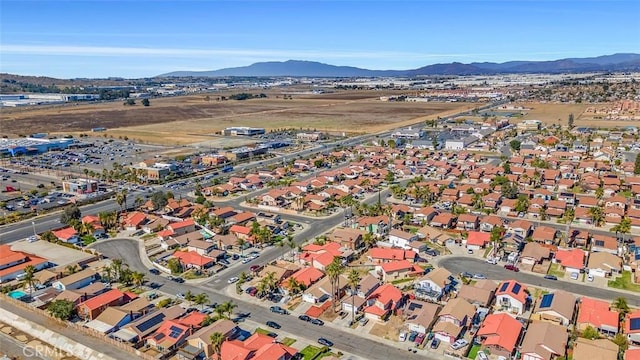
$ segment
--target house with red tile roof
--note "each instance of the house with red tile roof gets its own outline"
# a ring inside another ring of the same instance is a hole
[[[85,215],[81,220],[82,224],[90,224],[93,228],[92,235],[95,237],[99,236],[105,233],[105,230],[100,221],[98,216],[92,215]]]
[[[194,311],[181,318],[177,319],[179,323],[188,327],[192,329],[198,329],[202,327],[202,323],[207,319],[207,315],[198,311]]]
[[[496,226],[503,226],[504,228],[504,220],[501,218],[495,215],[489,215],[481,218],[480,223],[480,230],[484,232],[491,232],[492,229]]]
[[[176,251],[173,255],[173,257],[179,259],[181,263],[185,268],[190,269],[192,268],[201,270],[209,268],[215,264],[215,259],[211,257],[201,255],[195,251]]]
[[[471,231],[478,229],[480,221],[479,222],[479,217],[476,215],[466,213],[458,216],[456,229]]]
[[[480,249],[485,247],[490,241],[491,234],[486,232],[474,231],[469,231],[466,241],[466,248],[476,251]]]
[[[364,310],[365,316],[374,320],[380,320],[385,319],[388,315],[396,310],[401,304],[404,297],[401,291],[392,284],[384,284],[375,289],[367,298],[367,304]]]
[[[514,351],[523,328],[522,324],[519,321],[505,313],[496,313],[485,316],[486,317],[476,334],[480,338],[481,344],[481,349],[488,349],[492,355],[502,356],[506,358],[510,358]]]
[[[446,212],[444,212],[435,216],[431,222],[430,223],[431,226],[436,227],[447,229],[453,228],[455,224],[455,216],[450,213]]]
[[[124,304],[129,298],[126,294],[116,289],[112,289],[108,291],[80,303],[76,308],[79,317],[84,319],[93,320],[107,308],[111,306],[116,306]]]
[[[578,272],[585,267],[585,260],[586,254],[584,250],[576,248],[572,249],[558,249],[555,254],[555,261],[561,265],[566,271],[571,272]]]
[[[271,337],[256,332],[244,341],[236,340],[228,340],[222,343],[219,356],[213,355],[212,360],[291,360],[298,352],[294,349],[281,343],[275,342]]]
[[[139,229],[148,221],[145,213],[135,211],[137,212],[128,213],[123,223],[124,228],[131,231]]]
[[[496,292],[496,303],[495,305],[496,311],[504,311],[514,315],[519,315],[523,314],[527,305],[530,301],[526,286],[514,280],[509,280],[500,283]]]
[[[580,302],[576,324],[577,330],[584,331],[589,326],[590,326],[596,329],[601,333],[609,336],[613,336],[618,333],[618,322],[619,320],[618,313],[610,309],[610,305],[607,301],[598,300],[586,297],[582,297]]]
[[[400,260],[398,261],[393,261],[380,264],[375,266],[375,270],[381,281],[385,282],[389,282],[404,279],[410,277],[418,276],[424,273],[424,270],[420,267],[406,260]]]
[[[177,348],[185,342],[188,336],[190,336],[192,332],[189,326],[183,325],[177,320],[165,320],[160,327],[146,339],[146,344],[161,352],[173,350]]]
[[[183,221],[174,223],[170,223],[167,227],[167,229],[173,231],[174,235],[182,235],[191,232],[196,231],[196,226],[195,221],[191,218],[190,218]]]
[[[27,266],[33,266],[38,271],[44,269],[49,265],[49,261],[43,258],[24,252],[12,250],[10,245],[4,244],[0,246],[0,284],[8,282],[15,279],[18,275],[22,274]]]
[[[624,323],[624,333],[627,337],[631,345],[640,345],[640,310],[635,310],[635,311],[628,313],[625,318]]]
[[[53,234],[61,241],[68,243],[76,243],[80,242],[80,238],[78,232],[72,227],[68,227],[55,231],[53,231]]]
[[[376,247],[371,249],[370,250],[368,256],[369,260],[376,264],[394,261],[404,260],[415,261],[417,254],[414,250],[407,250],[395,248]]]
[[[251,229],[250,227],[234,224],[229,228],[229,232],[239,238],[239,239],[248,240],[251,235]]]
[[[532,240],[538,243],[551,245],[556,243],[558,239],[556,239],[558,232],[557,230],[551,227],[547,226],[537,226],[531,236]]]
[[[306,267],[297,271],[290,276],[307,288],[309,287],[324,277],[324,273],[318,269],[314,267]],[[283,282],[287,283],[288,279]]]

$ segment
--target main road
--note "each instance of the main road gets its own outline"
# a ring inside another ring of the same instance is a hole
[[[144,272],[150,281],[163,284],[161,290],[166,293],[172,294],[183,293],[190,291],[195,294],[206,293],[212,302],[219,302],[232,301],[239,305],[239,311],[243,313],[250,313],[250,318],[254,321],[263,324],[270,320],[276,321],[289,333],[311,340],[321,337],[325,337],[332,341],[337,349],[368,359],[378,359],[382,360],[393,359],[441,359],[435,354],[422,353],[416,354],[409,352],[404,348],[394,347],[360,336],[349,333],[339,328],[329,325],[321,327],[302,321],[293,316],[276,315],[268,311],[265,307],[244,301],[241,296],[235,297],[228,296],[224,290],[227,285],[226,278],[218,283],[211,283],[199,285],[193,285],[185,283],[179,284],[168,280],[164,277],[151,274],[143,263],[140,257],[138,241],[129,239],[114,239],[95,244],[95,248],[107,257],[121,259],[133,270]]]
[[[544,279],[544,276],[521,272],[515,272],[507,270],[500,266],[490,264],[478,259],[472,258],[465,256],[449,256],[439,261],[438,266],[445,268],[454,274],[458,274],[462,272],[479,273],[484,274],[487,278],[495,280],[503,280],[514,279],[526,284],[542,287],[548,289],[558,289],[567,291],[577,295],[581,295],[603,299],[614,299],[618,297],[625,297],[629,305],[636,307],[640,307],[640,295],[637,295],[599,287],[585,285],[575,281],[553,280]]]

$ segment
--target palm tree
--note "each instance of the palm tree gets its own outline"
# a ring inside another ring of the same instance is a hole
[[[292,295],[296,295],[300,293],[300,292],[304,290],[304,284],[294,278],[294,277],[290,277],[287,283],[289,290]]]
[[[114,272],[114,276],[117,281],[121,280],[120,279],[123,267],[123,260],[121,259],[113,259],[112,262],[112,267]]]
[[[184,297],[185,301],[189,302],[193,302],[195,297],[191,291],[190,290],[186,292]]]
[[[375,240],[374,235],[368,232],[364,234],[362,240],[365,247],[365,249],[367,249],[371,247],[376,243],[376,238]]]
[[[336,304],[338,299],[339,283],[339,276],[343,273],[345,269],[339,257],[335,257],[333,261],[325,269],[325,271],[330,280],[332,291],[332,298],[333,302],[334,312],[336,311]]]
[[[355,269],[353,269],[349,272],[348,277],[348,283],[351,288],[352,292],[352,305],[351,303],[352,309],[352,322],[356,321],[355,320],[355,303],[354,305],[356,291],[360,283],[361,279],[360,273]]]
[[[146,279],[146,277],[144,273],[135,271],[131,273],[131,280],[135,287],[138,287],[142,285]]]
[[[225,340],[226,340],[224,334],[223,334],[219,332],[214,332],[210,337],[211,345],[213,353],[216,355],[214,358],[218,359],[221,351],[221,347]]]
[[[604,211],[602,207],[598,206],[594,207],[589,208],[589,214],[593,223],[596,227],[600,226],[604,220]]]
[[[626,298],[622,297],[619,297],[614,300],[613,305],[612,303],[613,308],[617,310],[619,314],[619,321],[623,321],[626,316],[630,311]]]
[[[24,289],[28,288],[29,293],[30,297],[36,284],[40,282],[35,278],[35,274],[36,270],[34,266],[30,265],[29,265],[24,268],[24,276],[22,282],[22,288]]]
[[[223,313],[227,319],[230,319],[233,312],[237,306],[238,305],[232,302],[234,301],[226,301],[218,306],[222,308]]]
[[[112,282],[113,278],[114,270],[112,266],[108,265],[107,265],[102,268],[103,272],[102,274],[105,279],[106,280],[110,283]]]
[[[124,189],[122,191],[117,194],[115,199],[119,206],[120,206],[121,212],[122,212],[126,209],[127,191],[128,190]]]
[[[91,223],[82,223],[80,226],[80,233],[83,235],[92,235],[95,230],[95,228],[93,224]]]
[[[209,298],[207,294],[205,293],[201,293],[197,295],[196,295],[194,299],[194,301],[197,305],[201,305],[201,311],[204,307],[204,304],[208,302],[209,300]]]
[[[236,242],[236,244],[239,248],[241,253],[241,257],[244,257],[244,250],[245,246],[247,243],[247,241],[241,238],[238,238]]]
[[[73,274],[77,272],[79,268],[77,264],[72,264],[65,267],[66,271],[67,269],[67,274],[69,275]]]

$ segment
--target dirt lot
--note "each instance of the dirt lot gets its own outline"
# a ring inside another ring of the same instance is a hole
[[[268,130],[282,128],[299,128],[354,133],[375,132],[457,112],[463,108],[472,108],[473,104],[439,103],[409,103],[383,102],[378,100],[382,93],[368,92],[344,92],[318,95],[293,95],[293,100],[286,100],[279,96],[271,93],[267,99],[255,99],[244,101],[217,101],[217,96],[211,96],[208,102],[203,95],[158,99],[152,99],[150,108],[139,105],[125,107],[121,102],[80,105],[52,106],[40,108],[3,110],[0,116],[0,126],[3,134],[12,135],[39,132],[83,132],[95,127],[104,127],[108,129],[106,136],[125,136],[145,142],[167,144],[185,144],[210,140],[215,132],[230,126],[264,127]]]
[[[371,330],[370,333],[372,335],[384,338],[389,340],[398,341],[399,334],[404,324],[401,318],[397,316],[391,316],[387,322],[381,323],[376,323]]]
[[[540,120],[544,123],[549,124],[555,124],[566,125],[568,120],[569,114],[574,113],[574,126],[614,127],[615,126],[640,126],[640,121],[619,121],[597,120],[593,118],[593,114],[585,114],[586,109],[595,105],[591,104],[562,104],[540,103],[521,103],[514,105],[532,109],[525,112],[527,113],[521,119],[535,119]],[[611,104],[602,104],[596,106],[606,107]]]

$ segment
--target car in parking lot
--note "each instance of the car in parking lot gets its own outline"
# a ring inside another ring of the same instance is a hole
[[[519,272],[519,268],[517,266],[510,264],[506,264],[508,265],[504,265],[504,269],[516,272]]]
[[[409,336],[408,339],[408,340],[412,342],[415,341],[416,338],[418,334],[416,331],[411,331]]]
[[[266,324],[268,326],[275,329],[280,329],[281,327],[281,325],[273,321],[267,321]]]
[[[298,315],[298,319],[303,321],[310,322],[311,320],[311,319],[308,315],[304,314],[303,314],[299,316]]]
[[[230,278],[229,278],[227,282],[229,283],[227,284],[232,284],[238,281],[240,279],[237,277],[232,277]]]
[[[464,339],[460,339],[451,344],[451,348],[454,350],[458,350],[468,345],[468,341]]]
[[[405,332],[400,332],[399,337],[399,341],[402,342],[406,341],[407,335],[407,333]]]
[[[422,342],[423,342],[425,338],[425,334],[423,333],[421,333],[416,337],[415,342],[418,345],[422,344]]]
[[[544,279],[551,280],[557,280],[557,277],[554,275],[553,275],[548,274],[544,276]]]
[[[435,338],[431,341],[430,348],[432,349],[436,349],[438,348],[440,344],[440,340],[436,338]]]
[[[331,347],[335,344],[329,340],[322,337],[317,340],[319,344],[320,344],[324,346]]]

